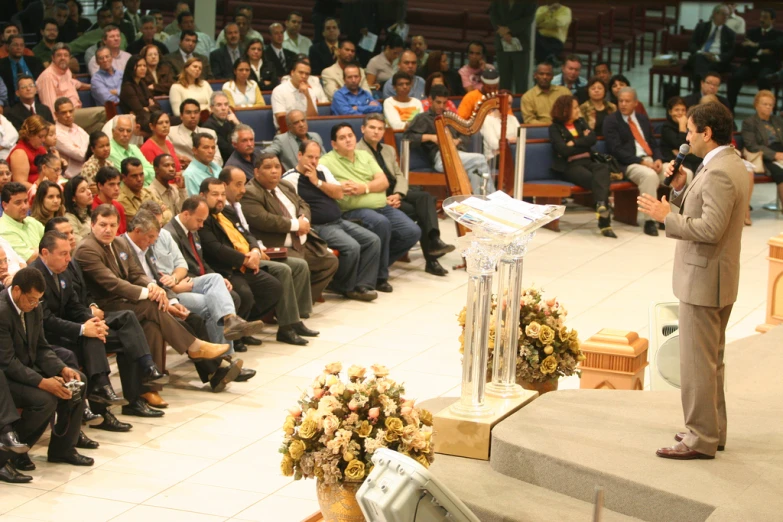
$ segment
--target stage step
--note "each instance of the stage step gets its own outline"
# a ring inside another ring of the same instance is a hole
[[[508,477],[493,470],[488,462],[444,455],[438,455],[431,469],[434,475],[467,505],[482,522],[540,522],[544,521],[571,522],[585,522],[592,519],[593,507],[592,501],[586,502]],[[640,520],[605,509],[602,512],[602,522],[630,522]]]

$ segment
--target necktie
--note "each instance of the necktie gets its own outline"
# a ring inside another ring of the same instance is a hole
[[[653,152],[643,135],[635,123],[632,118],[628,118],[628,124],[632,134],[636,142],[642,147],[646,154],[646,155],[651,157],[653,156]]]
[[[703,50],[704,51],[708,52],[712,46],[714,42],[718,28],[719,27],[715,27],[712,32],[709,36],[704,45]]]
[[[199,267],[199,275],[205,275],[205,269],[196,247],[193,234],[190,232],[188,232],[188,239]]]
[[[286,64],[284,52],[282,49],[278,51],[278,56],[284,71],[285,71]]]
[[[34,103],[29,106],[32,115],[36,115],[35,107]]]
[[[26,336],[27,332],[25,318],[25,312],[20,312],[20,318],[23,330]]]
[[[120,278],[125,279],[127,277],[123,270],[122,265],[115,254],[114,249],[109,245],[104,245],[108,255],[109,261],[113,266],[111,267]]]
[[[288,219],[293,219],[290,213],[286,207],[283,203],[278,197],[274,189],[271,193],[273,197],[277,202],[279,208],[282,215]],[[292,246],[297,252],[302,249],[301,241],[297,232],[291,232]]]

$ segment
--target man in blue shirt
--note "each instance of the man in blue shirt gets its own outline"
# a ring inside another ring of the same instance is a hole
[[[220,172],[221,168],[214,160],[216,149],[216,138],[210,134],[204,133],[193,133],[193,152],[194,158],[190,163],[183,173],[186,189],[189,196],[200,194],[199,188],[203,180],[212,177],[217,178]]]
[[[582,64],[580,58],[575,55],[567,55],[562,66],[562,72],[554,77],[552,81],[552,85],[559,85],[567,87],[575,95],[579,89],[587,85],[587,80],[580,76]]]
[[[108,47],[103,47],[96,52],[96,60],[100,68],[92,77],[91,82],[91,90],[92,96],[98,106],[102,106],[108,101],[119,103],[119,96],[123,75],[123,71],[118,71],[114,69],[112,61],[111,52]]]
[[[357,115],[382,112],[382,107],[380,103],[374,99],[370,92],[360,88],[361,79],[362,79],[359,65],[351,64],[345,67],[343,72],[345,85],[335,92],[332,102],[332,113],[335,115]]]
[[[412,50],[407,50],[401,54],[399,61],[398,71],[407,73],[413,78],[413,82],[410,93],[410,97],[422,100],[426,99],[425,90],[425,80],[416,74],[418,63],[417,55]],[[382,93],[383,99],[397,95],[396,91],[391,81],[387,81],[384,86]]]

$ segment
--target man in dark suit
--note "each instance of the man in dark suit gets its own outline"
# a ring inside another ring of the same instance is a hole
[[[16,454],[29,452],[30,447],[19,441],[19,436],[14,430],[14,425],[20,418],[10,392],[5,374],[0,370],[0,481],[11,483],[24,483],[32,481],[32,477],[18,472],[9,461]]]
[[[181,31],[179,48],[175,51],[162,57],[172,68],[174,76],[178,76],[183,69],[185,63],[189,58],[194,57],[200,59],[203,65],[201,79],[205,80],[213,78],[209,57],[194,52],[199,38],[194,31],[189,30]]]
[[[282,47],[284,39],[284,27],[279,23],[274,23],[269,26],[270,39],[270,43],[266,45],[264,50],[263,61],[272,64],[274,71],[278,79],[289,74],[291,68],[297,60],[297,54]]]
[[[767,78],[781,67],[780,55],[783,48],[783,33],[773,27],[776,15],[774,9],[768,8],[760,10],[760,27],[750,29],[746,33],[745,39],[740,46],[738,51],[745,59],[743,65],[733,71],[728,83],[728,101],[732,111],[736,105],[738,95],[744,83],[757,81],[759,90],[771,89],[771,81]]]
[[[34,79],[26,75],[19,75],[17,78],[16,95],[19,101],[4,112],[4,115],[18,131],[21,127],[22,123],[29,117],[35,114],[42,116],[48,122],[54,124],[54,119],[50,109],[39,101],[36,96],[37,91]]]
[[[312,45],[309,51],[309,57],[311,64],[311,74],[319,76],[324,69],[334,64],[337,59],[337,51],[339,44],[340,29],[337,21],[334,17],[329,17],[324,21],[323,36],[322,40]]]
[[[715,7],[710,21],[701,22],[696,26],[689,45],[690,56],[686,65],[686,69],[692,72],[693,85],[700,85],[701,81],[709,71],[715,71],[720,73],[727,72],[730,68],[735,52],[736,34],[724,24],[730,14],[728,7],[724,4],[720,4]]]
[[[128,44],[126,51],[132,55],[139,54],[145,46],[150,45],[157,47],[160,57],[170,53],[165,44],[155,39],[154,37],[157,31],[155,16],[143,16],[141,19],[141,32],[142,36],[138,39]]]
[[[36,79],[44,69],[42,62],[34,56],[24,56],[24,37],[21,35],[15,35],[10,37],[8,44],[8,56],[4,58],[0,59],[0,76],[7,87],[9,91],[9,103],[13,104],[18,101],[18,97],[15,93],[17,82],[17,78],[23,73]]]
[[[240,34],[238,25],[233,22],[226,25],[224,29],[226,41],[226,45],[219,47],[210,53],[209,59],[214,78],[227,79],[233,78],[233,66],[235,61],[242,56],[242,51],[240,48]]]
[[[714,95],[718,100],[722,104],[731,110],[727,99],[717,94],[721,84],[721,78],[719,73],[711,71],[705,74],[701,81],[699,92],[689,94],[683,98],[687,108],[699,104],[703,96]]]
[[[42,274],[33,267],[25,267],[14,275],[11,287],[0,292],[0,369],[4,372],[14,404],[22,410],[21,417],[14,425],[21,442],[31,447],[38,441],[48,427],[53,415],[57,413],[56,421],[52,430],[48,453],[48,462],[62,462],[80,466],[93,466],[94,460],[79,454],[75,448],[78,441],[85,404],[83,392],[79,390],[75,398],[66,384],[72,381],[83,382],[85,378],[81,373],[68,367],[55,354],[43,333],[43,311],[40,302],[44,295],[46,285]],[[34,470],[35,466],[26,453],[11,456],[13,467],[21,472]]]

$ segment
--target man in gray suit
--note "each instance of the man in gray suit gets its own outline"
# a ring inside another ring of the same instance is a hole
[[[306,115],[302,111],[294,110],[286,114],[286,123],[288,128],[288,132],[276,135],[271,145],[262,151],[265,153],[272,153],[278,156],[285,172],[297,166],[299,147],[303,141],[316,141],[321,147],[321,156],[324,152],[322,138],[318,134],[308,132],[308,127]]]
[[[726,107],[718,103],[707,103],[694,106],[688,112],[688,139],[693,154],[704,158],[691,183],[686,183],[686,172],[681,168],[674,174],[672,163],[665,174],[673,177],[671,203],[680,209],[674,212],[664,196],[660,202],[645,193],[638,200],[640,210],[666,226],[666,236],[679,240],[676,247],[673,274],[673,291],[680,301],[679,309],[681,393],[686,431],[675,434],[676,445],[659,449],[656,453],[659,457],[683,460],[696,459],[713,459],[716,452],[724,449],[727,433],[727,422],[724,392],[724,369],[725,331],[738,290],[741,240],[749,187],[744,163],[730,146],[733,127],[733,117]]]

